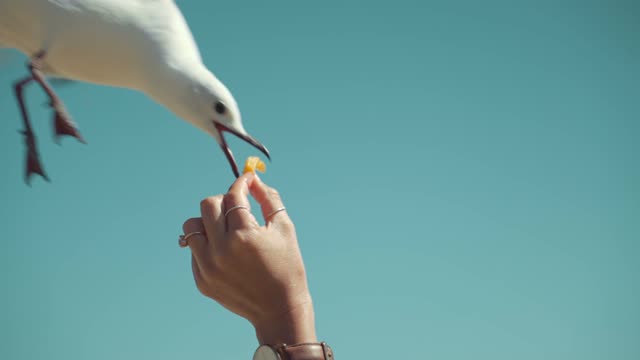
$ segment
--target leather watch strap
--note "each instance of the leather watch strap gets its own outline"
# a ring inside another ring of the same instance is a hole
[[[326,343],[322,342],[323,343],[304,343],[292,345],[283,344],[279,345],[274,349],[281,355],[282,360],[334,360],[334,355],[332,349]]]

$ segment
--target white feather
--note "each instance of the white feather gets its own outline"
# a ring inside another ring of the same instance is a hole
[[[184,119],[210,134],[220,142],[220,135],[211,121],[217,115],[212,111],[215,101],[222,101],[229,109],[228,114],[214,119],[241,134],[246,134],[241,121],[240,113],[234,98],[228,90],[202,63],[200,54],[187,23],[174,1],[168,0],[0,0],[0,42],[9,47],[17,48],[29,57],[44,49],[43,71],[49,75],[97,84],[136,89],[145,93]]]

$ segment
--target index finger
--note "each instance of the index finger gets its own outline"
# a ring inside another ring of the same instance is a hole
[[[249,193],[248,184],[254,174],[249,173],[241,176],[233,183],[227,194],[224,195],[223,204],[224,211],[228,227],[228,230],[237,230],[245,228],[250,228],[256,226],[257,222],[250,210],[250,203],[248,197]]]

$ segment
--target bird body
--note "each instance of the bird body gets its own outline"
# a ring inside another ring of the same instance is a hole
[[[203,64],[199,50],[184,17],[173,0],[0,0],[0,46],[16,48],[34,60],[38,70],[46,76],[58,77],[96,84],[139,90],[166,107],[178,116],[214,137],[222,147],[237,176],[237,167],[222,135],[224,131],[230,132],[257,147],[268,156],[267,149],[245,132],[236,101],[224,84]]]
[[[189,69],[196,65],[203,66],[197,46],[181,13],[174,2],[170,0],[0,0],[0,43],[17,48],[29,56],[47,48],[47,56],[42,69],[45,74],[103,85],[131,88],[143,91],[149,88],[163,66],[185,67]]]

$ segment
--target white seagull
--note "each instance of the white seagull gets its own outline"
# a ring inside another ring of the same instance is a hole
[[[29,75],[15,84],[15,93],[22,114],[27,155],[25,180],[29,182],[31,175],[38,174],[48,180],[39,159],[36,143],[23,97],[24,86],[35,80],[47,94],[54,112],[54,126],[56,137],[68,135],[84,141],[61,101],[46,81],[48,76],[110,86],[134,89],[142,92],[180,117],[214,137],[224,152],[236,177],[240,174],[237,165],[223,135],[226,131],[248,142],[270,158],[268,150],[244,130],[237,103],[228,89],[203,63],[197,46],[182,14],[173,0],[0,0],[0,47],[16,48],[29,57]]]

